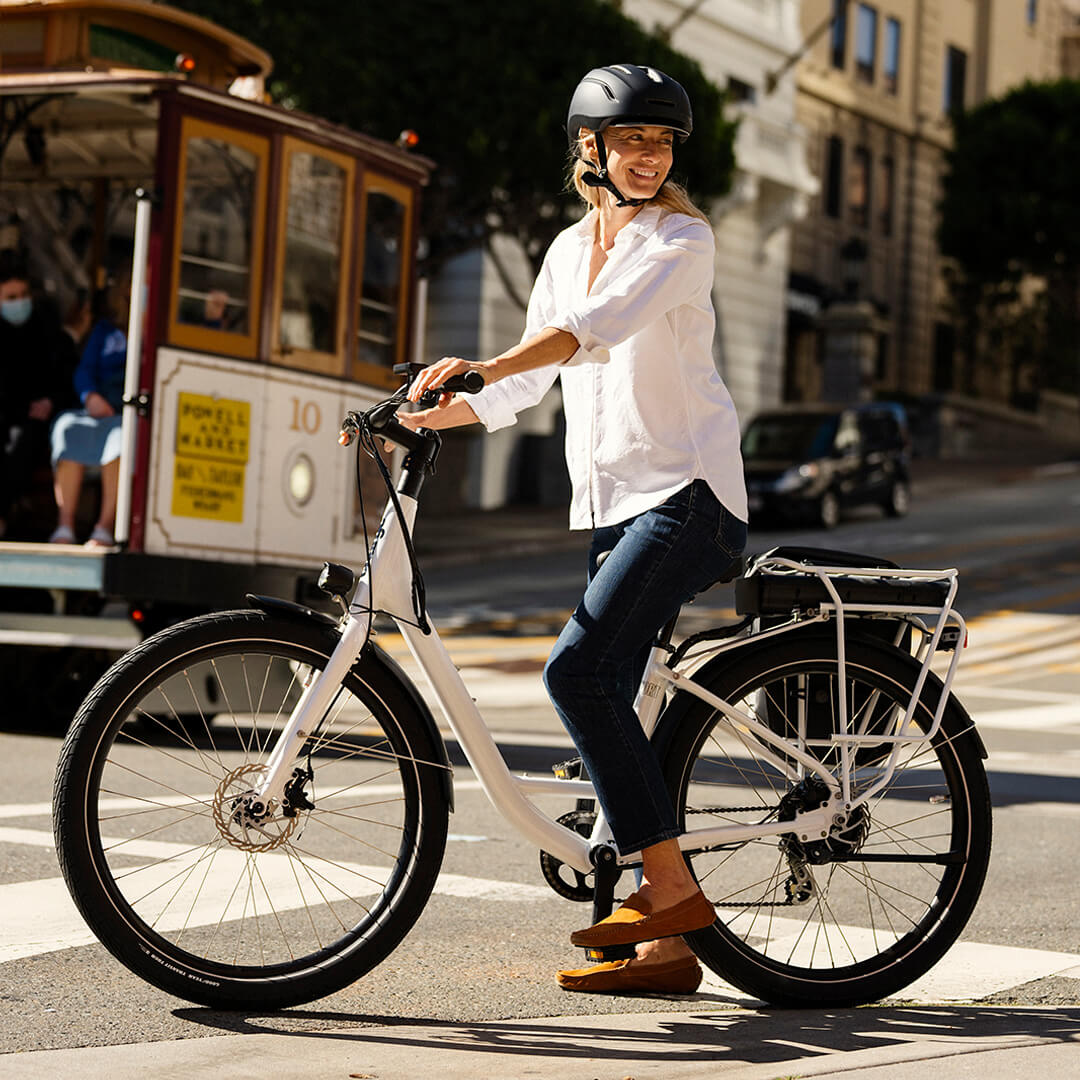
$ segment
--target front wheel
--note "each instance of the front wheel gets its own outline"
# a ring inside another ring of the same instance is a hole
[[[167,992],[215,1008],[276,1008],[325,996],[355,980],[384,958],[418,919],[439,872],[448,826],[448,784],[441,753],[414,701],[399,681],[367,652],[353,668],[296,762],[285,797],[267,818],[246,812],[278,735],[311,675],[322,670],[338,638],[333,628],[245,610],[200,617],[150,637],[111,668],[81,707],[61,752],[54,793],[54,826],[61,867],[76,904],[101,942],[132,971]]]
[[[703,961],[729,983],[773,1004],[791,1006],[852,1005],[880,999],[905,987],[936,963],[964,928],[980,892],[990,855],[991,811],[980,743],[962,707],[950,699],[939,731],[931,740],[902,746],[887,784],[822,838],[806,841],[793,833],[726,845],[688,856],[693,872],[718,911],[714,925],[686,938]],[[846,681],[839,682],[835,633],[792,635],[729,655],[701,678],[715,694],[818,758],[834,775],[839,773],[839,752],[827,744],[838,724],[838,700],[847,698],[850,731],[885,736],[894,730],[910,699],[919,665],[900,651],[857,638],[847,642]],[[793,820],[797,810],[816,808],[829,792],[823,782],[798,776],[794,759],[774,751],[770,759],[761,741],[697,699],[668,726],[667,780],[684,829]],[[885,776],[893,743],[863,745],[853,754],[852,793],[855,797]],[[929,731],[942,684],[930,675],[913,719],[920,730]]]

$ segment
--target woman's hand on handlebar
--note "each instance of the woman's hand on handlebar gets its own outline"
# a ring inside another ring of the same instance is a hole
[[[402,425],[414,431],[422,427],[437,430],[450,428],[478,422],[478,417],[464,398],[456,397],[447,404],[410,413],[398,412],[397,419]]]
[[[409,401],[418,402],[425,392],[441,387],[450,379],[474,371],[482,375],[486,381],[491,381],[491,365],[483,362],[469,361],[455,357],[445,357],[421,371],[410,386],[408,392]],[[455,396],[451,393],[445,392],[440,394],[436,408],[441,409],[449,407]],[[468,423],[477,419],[470,408],[471,420],[461,419],[456,423]],[[424,423],[428,427],[455,426],[454,424],[446,424]],[[422,414],[412,414],[413,418]]]

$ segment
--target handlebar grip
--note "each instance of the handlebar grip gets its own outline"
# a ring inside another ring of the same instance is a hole
[[[446,380],[440,387],[427,390],[421,396],[419,404],[424,407],[431,407],[437,404],[441,393],[464,393],[475,394],[484,388],[485,382],[483,375],[479,372],[472,370]]]

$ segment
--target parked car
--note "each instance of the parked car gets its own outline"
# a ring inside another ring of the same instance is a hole
[[[771,517],[815,522],[828,529],[836,526],[844,509],[867,504],[880,505],[887,515],[898,517],[907,513],[910,501],[910,440],[905,409],[892,402],[845,406],[807,405],[785,407],[756,415],[747,426],[742,441],[751,518]]]

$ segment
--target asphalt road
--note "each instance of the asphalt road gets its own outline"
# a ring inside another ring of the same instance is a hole
[[[1080,852],[1080,498],[1075,474],[1039,476],[1020,487],[962,492],[918,503],[904,522],[885,521],[868,511],[832,533],[755,533],[751,545],[758,550],[780,542],[836,546],[882,554],[920,566],[959,565],[964,584],[959,605],[970,618],[970,642],[955,691],[979,723],[987,747],[995,813],[995,852],[983,896],[962,940],[926,979],[905,991],[904,1001],[1058,1005],[1080,1003],[1080,905],[1074,883]],[[0,1052],[208,1036],[226,1031],[356,1029],[409,1019],[471,1020],[642,1011],[641,999],[575,996],[557,990],[553,970],[579,959],[566,940],[570,931],[588,922],[589,907],[568,903],[546,890],[533,852],[493,813],[453,744],[457,800],[444,872],[494,884],[482,898],[438,891],[405,943],[369,976],[336,995],[280,1016],[255,1016],[194,1008],[146,986],[111,959],[99,945],[79,940],[78,916],[67,909],[51,843],[49,803],[58,742],[55,736],[1,733],[0,759],[6,764],[0,827]],[[543,557],[436,570],[427,576],[433,614],[473,629],[448,641],[512,768],[538,771],[568,755],[569,746],[539,688],[538,673],[550,644],[549,630],[576,599],[582,552],[568,550]],[[663,1009],[690,1011],[743,1004],[746,999],[711,977],[693,999],[664,999]],[[731,595],[717,589],[702,600],[686,625],[725,614]],[[384,633],[382,644],[400,653],[400,642]]]

